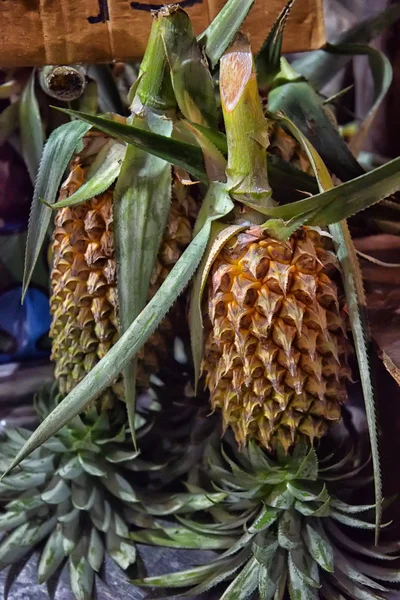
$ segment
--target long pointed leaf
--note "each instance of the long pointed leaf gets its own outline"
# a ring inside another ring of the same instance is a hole
[[[349,44],[340,44],[336,46],[327,46],[328,51],[335,54],[367,55],[374,83],[374,96],[372,105],[358,132],[349,144],[351,150],[356,157],[361,150],[363,142],[379,108],[391,84],[393,74],[390,62],[386,56],[375,48],[363,45]]]
[[[188,171],[196,178],[204,182],[208,181],[206,175],[202,151],[200,147],[135,127],[131,125],[123,124],[103,117],[91,115],[67,109],[58,109],[69,115],[86,122],[111,136],[136,146],[142,150],[150,153],[171,163],[181,167]]]
[[[268,99],[268,110],[275,112],[284,112],[304,134],[320,155],[329,169],[343,181],[362,175],[364,171],[353,155],[328,116],[320,98],[309,84],[304,81],[290,81],[274,88],[270,93]]]
[[[217,571],[203,580],[200,584],[181,596],[192,598],[207,591],[225,581],[231,579],[234,574],[246,561],[251,553],[251,549],[247,548],[237,555],[230,559],[228,563],[222,563]]]
[[[259,86],[262,89],[269,85],[274,78],[279,73],[280,67],[280,62],[284,29],[293,4],[295,0],[288,0],[272,27],[260,50],[255,58],[256,69]]]
[[[114,182],[119,174],[126,151],[126,146],[111,140],[109,144],[106,144],[100,151],[93,166],[88,173],[88,179],[69,197],[54,204],[52,209],[57,209],[82,203],[92,198],[101,194],[109,188]]]
[[[48,580],[58,568],[61,564],[65,557],[62,541],[63,536],[60,528],[56,528],[48,539],[42,552],[38,566],[38,579],[40,584]]]
[[[23,298],[25,295],[28,287],[47,232],[52,213],[51,209],[40,201],[43,197],[48,204],[53,204],[63,175],[77,145],[90,126],[85,123],[75,121],[63,125],[54,131],[49,138],[46,144],[41,161],[35,187],[30,214],[26,250],[24,275],[23,280]]]
[[[19,105],[19,115],[22,149],[23,154],[32,182],[34,182],[37,174],[43,149],[44,141],[44,137],[39,107],[35,93],[35,69],[34,69],[21,95],[21,99]]]
[[[246,600],[251,596],[258,586],[258,578],[261,567],[254,557],[243,567],[243,568],[237,577],[233,581],[221,596],[220,600]]]
[[[171,192],[171,166],[163,160],[147,153],[134,146],[129,146],[115,190],[113,207],[114,217],[114,231],[117,263],[119,308],[121,334],[126,331],[143,308],[147,299],[151,276],[169,213]],[[135,424],[136,360],[126,366],[123,372],[125,397],[131,434],[135,445]],[[153,116],[150,121],[150,130],[168,136],[172,134],[172,124],[167,118]],[[147,129],[146,123],[136,117],[135,124]]]
[[[328,225],[347,218],[368,207],[382,200],[400,189],[400,157],[353,180],[339,185],[327,191],[294,203],[268,209],[268,215],[272,217],[287,220],[304,215],[303,223],[321,225]]]
[[[293,68],[304,76],[319,90],[326,84],[351,60],[351,56],[342,55],[340,56],[330,54],[323,49],[308,53],[296,60],[292,64]],[[370,19],[365,20],[339,35],[330,42],[333,44],[354,44],[356,43],[367,44],[388,28],[400,18],[400,5],[394,4]]]
[[[375,536],[377,544],[382,515],[382,485],[378,436],[378,428],[373,387],[369,363],[368,347],[370,342],[368,320],[366,306],[366,298],[363,286],[361,271],[354,246],[346,222],[331,224],[329,229],[335,243],[337,256],[344,273],[343,281],[358,364],[360,372],[368,425],[374,475],[376,514],[376,529]]]
[[[150,587],[187,587],[191,585],[200,584],[204,578],[211,576],[218,570],[219,565],[213,563],[209,563],[205,565],[196,567],[186,570],[159,576],[154,576],[141,579],[131,580],[131,583],[135,585]],[[225,564],[221,560],[221,565]]]

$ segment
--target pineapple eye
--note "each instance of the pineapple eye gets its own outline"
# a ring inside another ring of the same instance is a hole
[[[230,344],[233,343],[234,339],[234,332],[231,330],[224,330],[221,335],[221,339],[222,341]]]
[[[318,265],[316,259],[309,255],[304,255],[297,260],[296,265],[297,268],[300,272],[312,274],[316,272],[318,269]]]
[[[268,272],[269,268],[269,261],[267,258],[263,258],[257,267],[256,272],[256,276],[258,280],[260,280],[264,279]]]
[[[242,316],[240,320],[239,327],[239,328],[243,330],[247,330],[250,328],[252,320],[252,316],[249,314],[245,314],[247,315]]]
[[[253,288],[249,288],[246,293],[245,296],[244,301],[244,305],[249,307],[253,307],[258,297],[258,292],[257,290]]]
[[[231,278],[229,274],[227,272],[221,279],[220,281],[219,288],[221,291],[226,292],[230,290],[231,286]]]

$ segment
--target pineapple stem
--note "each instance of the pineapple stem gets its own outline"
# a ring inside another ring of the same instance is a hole
[[[168,6],[154,14],[152,26],[147,46],[141,65],[134,97],[131,107],[132,113],[137,114],[141,113],[144,107],[164,113],[176,110],[177,106],[172,84],[169,67],[161,34],[162,18],[165,14],[165,10]]]
[[[269,208],[274,204],[271,198],[271,189],[268,182],[267,171],[267,148],[269,144],[267,121],[264,116],[258,89],[254,62],[248,38],[242,34],[238,34],[233,44],[221,59],[220,68],[220,89],[222,106],[226,130],[228,150],[228,164],[227,168],[228,188],[233,198],[254,209]]]
[[[171,73],[172,84],[178,105],[184,116],[192,122],[214,129],[218,129],[218,114],[213,81],[207,65],[197,41],[188,15],[179,5],[166,6],[160,13],[160,33],[164,46]]]

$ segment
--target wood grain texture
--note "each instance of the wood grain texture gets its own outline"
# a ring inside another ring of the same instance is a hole
[[[177,4],[163,0],[144,1],[116,0],[0,0],[0,66],[25,66],[49,64],[98,63],[115,60],[130,61],[143,56],[151,23],[151,10],[166,4]],[[287,24],[284,41],[284,52],[291,52],[319,48],[325,41],[322,0],[297,0]],[[243,28],[251,34],[254,47],[259,47],[284,4],[284,0],[257,0]],[[183,0],[179,2],[191,16],[196,34],[204,30],[212,19],[224,5],[227,0]]]

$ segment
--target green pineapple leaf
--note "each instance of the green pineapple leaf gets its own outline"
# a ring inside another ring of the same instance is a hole
[[[320,588],[320,577],[318,565],[310,555],[304,545],[300,542],[298,548],[291,550],[288,556],[288,563],[291,563],[293,570],[297,570],[306,583],[308,585],[314,588]]]
[[[293,508],[283,512],[278,525],[278,540],[279,546],[287,550],[293,550],[299,547],[300,543],[301,521],[299,514]]]
[[[63,535],[61,529],[56,528],[48,539],[41,554],[38,566],[38,578],[39,584],[46,582],[55,572],[61,565],[65,558],[65,554],[63,549],[62,540]]]
[[[220,600],[247,600],[257,588],[258,584],[259,572],[262,567],[259,564],[255,558],[251,558],[225,591],[220,598]]]
[[[95,127],[113,137],[133,144],[146,151],[183,168],[189,172],[196,178],[204,182],[208,181],[204,160],[203,151],[199,146],[179,140],[144,132],[138,131],[131,126],[118,123],[111,118],[97,117],[90,115],[84,115],[75,111],[73,115],[88,121],[96,120]],[[269,155],[267,169],[277,199],[280,192],[284,201],[289,196],[297,195],[299,189],[311,193],[315,193],[317,189],[314,179],[291,165],[274,156]],[[191,125],[196,128],[223,154],[227,153],[226,137],[220,133],[196,124]]]
[[[43,150],[44,142],[44,138],[43,129],[39,107],[36,97],[35,90],[36,69],[33,69],[30,77],[22,92],[19,104],[19,126],[21,135],[22,153],[30,175],[32,182],[35,182]]]
[[[297,569],[292,560],[289,560],[288,563],[289,578],[288,587],[289,595],[291,600],[318,600],[319,596],[317,591],[314,586],[310,586],[307,582],[306,579],[298,569]]]
[[[277,207],[272,207],[263,211],[274,219],[283,219],[287,226],[291,226],[293,221],[293,227],[303,224],[321,226],[329,225],[350,217],[365,209],[383,200],[400,189],[400,177],[399,172],[400,158],[397,158],[353,180],[346,182],[308,198],[290,204]]]
[[[146,506],[146,509],[149,514],[157,516],[165,516],[171,514],[175,514],[195,512],[208,509],[220,502],[226,497],[226,493],[211,493],[199,492],[197,493],[183,493],[175,494],[160,498],[145,497],[143,500]]]
[[[163,547],[210,550],[224,549],[229,548],[234,541],[234,538],[228,536],[222,537],[207,535],[203,535],[185,528],[171,527],[165,527],[164,529],[150,530],[142,530],[131,532],[130,535],[131,539],[137,542],[149,544]]]
[[[382,551],[379,548],[358,542],[350,537],[341,529],[335,525],[331,520],[327,526],[327,531],[332,539],[334,538],[343,546],[356,553],[375,559],[389,561],[398,559],[399,555],[391,555]],[[397,544],[392,552],[400,550]]]
[[[119,309],[121,333],[126,331],[146,304],[151,277],[170,209],[171,191],[171,168],[170,164],[133,146],[129,145],[115,189],[113,206],[115,246],[116,250]],[[136,374],[137,362],[135,360],[126,366],[123,372],[124,390],[130,428],[134,444],[136,444],[134,422],[135,418]],[[164,117],[153,114],[147,121],[138,116],[133,119],[135,126],[167,136],[172,134],[172,122]]]
[[[376,544],[378,539],[382,516],[382,482],[379,449],[378,427],[372,378],[370,370],[369,345],[369,328],[366,304],[366,298],[363,285],[362,275],[354,245],[346,222],[331,224],[330,229],[336,248],[336,253],[344,274],[343,281],[355,348],[359,369],[362,374],[361,380],[368,425],[374,475],[376,514]]]
[[[221,57],[228,47],[241,27],[254,3],[254,0],[228,0],[220,11],[205,31],[197,38],[199,43],[203,46],[206,54],[213,68],[216,66]]]
[[[226,181],[226,174],[225,176],[227,161],[223,154],[211,140],[209,135],[210,129],[202,128],[203,132],[190,121],[182,121],[186,130],[192,134],[196,141],[203,151],[204,161],[207,176],[210,181]],[[179,127],[175,127],[175,131],[177,131]],[[207,133],[203,133],[205,129]]]
[[[208,577],[204,578],[200,584],[191,589],[186,593],[182,594],[182,597],[186,597],[193,598],[193,595],[198,595],[203,593],[231,578],[237,571],[250,557],[250,550],[245,549],[235,556],[225,561],[221,561],[217,570]],[[217,559],[214,564],[218,564],[218,559]]]
[[[131,125],[123,124],[109,118],[82,113],[67,109],[58,109],[89,124],[115,138],[136,146],[141,150],[146,151],[188,171],[196,178],[201,181],[207,182],[207,178],[204,165],[203,154],[200,147],[195,145],[138,128]]]
[[[283,112],[303,133],[322,158],[328,169],[343,181],[363,175],[364,171],[355,158],[340,135],[336,127],[327,113],[327,109],[323,106],[322,101],[312,87],[305,81],[286,81],[270,90],[268,98],[268,110],[273,113]],[[286,65],[285,59],[282,58],[282,65],[296,75],[291,66]]]
[[[142,579],[137,579],[131,580],[131,584],[146,587],[187,587],[193,585],[199,584],[203,581],[205,577],[213,576],[218,569],[218,565],[212,562],[203,566],[199,566],[186,570],[168,574],[163,576],[155,576]],[[219,564],[224,564],[221,560]]]
[[[332,547],[325,533],[318,520],[308,522],[303,530],[303,535],[304,541],[312,557],[321,568],[329,572],[334,572],[334,559]]]
[[[83,553],[83,548],[84,540],[82,540],[70,555],[69,565],[71,588],[77,600],[91,600],[94,581],[94,572],[89,563],[86,557]]]
[[[376,15],[357,24],[348,30],[340,34],[325,48],[311,52],[305,53],[299,58],[292,62],[292,66],[294,70],[300,73],[309,80],[316,89],[320,89],[326,85],[351,59],[352,55],[338,55],[330,52],[331,45],[350,44],[367,44],[380,35],[386,29],[392,26],[400,17],[400,8],[398,4],[394,4]]]
[[[382,102],[387,93],[392,82],[393,72],[389,59],[381,52],[375,48],[368,46],[357,44],[340,44],[336,46],[328,45],[327,50],[334,54],[349,54],[353,56],[358,55],[363,55],[367,56],[374,83],[374,95],[372,105],[362,123],[359,130],[351,140],[349,146],[354,155],[357,157],[361,150],[364,140]]]
[[[334,551],[334,560],[335,568],[338,572],[342,573],[352,581],[358,584],[364,585],[370,588],[383,592],[388,591],[384,586],[377,582],[372,579],[363,573],[357,568],[352,560],[345,556],[336,548]]]
[[[385,165],[386,169],[384,173],[377,169],[358,178],[334,188],[329,174],[323,162],[318,160],[318,154],[312,146],[289,120],[284,119],[284,123],[288,126],[308,154],[317,179],[321,194],[309,199],[311,203],[306,206],[302,205],[305,212],[303,221],[301,217],[301,210],[291,213],[297,225],[300,221],[310,225],[330,225],[330,232],[336,247],[336,254],[343,271],[343,282],[358,363],[360,371],[363,375],[361,382],[366,410],[374,473],[376,513],[376,539],[377,539],[381,522],[382,504],[382,488],[377,424],[373,386],[369,367],[368,340],[369,329],[366,311],[366,301],[361,272],[356,253],[345,219],[372,202],[383,199],[400,188],[399,159]],[[337,199],[335,208],[332,203],[325,204],[324,209],[314,212],[310,205],[317,197],[326,197],[333,193]],[[347,213],[343,209],[343,203],[354,198],[357,205],[355,212]],[[281,210],[285,211],[288,207],[271,208],[272,215],[282,218]],[[344,188],[348,191],[350,186],[354,191],[354,196],[346,195]],[[337,212],[336,206],[341,206]]]
[[[272,27],[260,50],[255,57],[255,61],[257,74],[257,78],[260,89],[265,89],[271,84],[273,80],[278,74],[280,70],[280,64],[283,36],[284,29],[293,4],[295,0],[288,0]]]
[[[89,540],[88,553],[87,552],[88,560],[90,565],[94,571],[99,572],[104,560],[104,545],[102,541],[99,533],[94,526],[92,527],[90,536]]]
[[[277,557],[270,561],[272,562],[266,566],[260,566],[259,571],[258,585],[258,589],[260,594],[260,598],[264,600],[272,600],[278,597],[275,595],[277,587],[277,581],[282,572],[282,565],[278,565],[279,572],[275,566],[278,562]]]
[[[264,506],[259,515],[248,529],[248,534],[254,534],[267,529],[274,523],[275,523],[279,516],[279,510],[272,508],[269,506]]]
[[[31,208],[28,231],[23,282],[23,292],[22,297],[24,298],[28,287],[46,235],[52,214],[52,210],[43,204],[39,199],[44,198],[48,204],[53,204],[60,184],[61,179],[74,152],[81,139],[91,126],[75,121],[63,125],[54,131],[49,138],[45,146],[38,173]]]
[[[135,545],[130,542],[130,541],[119,536],[111,530],[108,530],[106,538],[107,551],[111,557],[121,569],[126,570],[128,567],[136,562],[136,550]]]
[[[228,151],[226,137],[224,133],[220,132],[216,129],[209,128],[202,125],[186,119],[187,120],[182,120],[182,124],[187,127],[191,131],[196,130],[200,133],[206,138],[225,156],[227,155]]]
[[[110,139],[100,150],[89,170],[86,181],[71,195],[67,198],[51,205],[46,202],[46,205],[55,210],[66,207],[78,205],[103,193],[112,185],[119,175],[126,152],[126,145]]]

